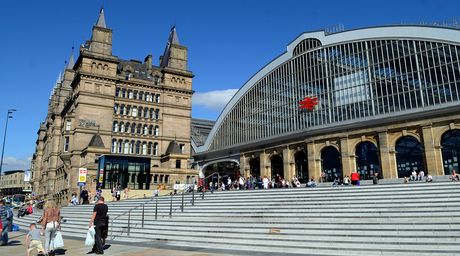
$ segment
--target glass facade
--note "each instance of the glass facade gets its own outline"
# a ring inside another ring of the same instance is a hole
[[[98,185],[104,189],[111,189],[119,184],[122,188],[139,189],[150,189],[150,184],[152,181],[152,176],[150,173],[150,158],[118,156],[114,156],[108,155],[99,157],[99,172],[97,177],[98,181]]]
[[[210,144],[209,150],[218,150],[252,142],[308,130],[317,127],[339,126],[345,122],[358,121],[387,116],[409,111],[421,112],[430,107],[445,105],[460,101],[460,46],[440,41],[433,41],[398,38],[352,41],[323,46],[316,39],[306,39],[300,42],[294,50],[292,58],[273,69],[258,81],[240,97],[238,101],[221,121]],[[299,102],[306,97],[318,97],[318,104],[312,112],[299,109]]]

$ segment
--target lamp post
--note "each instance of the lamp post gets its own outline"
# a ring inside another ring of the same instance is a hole
[[[11,118],[13,118],[12,114],[17,110],[15,109],[8,109],[7,114],[5,128],[3,140],[2,151],[0,163],[0,175],[3,175],[2,169],[3,165],[4,150],[6,139],[8,123],[8,120]]]

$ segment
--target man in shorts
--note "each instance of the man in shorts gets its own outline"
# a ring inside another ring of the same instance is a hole
[[[45,251],[42,244],[40,237],[40,230],[36,228],[36,224],[33,223],[29,225],[29,232],[26,236],[26,246],[28,247],[27,251],[27,255],[30,256],[32,251],[36,249],[38,253],[45,254]]]

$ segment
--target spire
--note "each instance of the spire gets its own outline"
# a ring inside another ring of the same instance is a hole
[[[99,16],[97,22],[95,26],[99,27],[106,28],[106,26],[104,12],[103,8],[101,8],[100,11]]]
[[[169,43],[178,45],[180,44],[175,25],[171,28],[171,29],[169,41]]]
[[[171,46],[174,45],[178,45],[180,44],[175,25],[171,28],[169,38],[163,55],[161,61],[160,66],[163,67],[169,66],[168,65],[170,56]]]
[[[68,62],[66,66],[66,69],[73,69],[74,63],[74,48],[72,45],[72,49],[70,57]]]

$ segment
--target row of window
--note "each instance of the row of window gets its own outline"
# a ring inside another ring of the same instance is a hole
[[[128,154],[145,155],[149,155],[158,156],[159,154],[159,146],[158,142],[151,143],[153,142],[138,141],[130,140],[132,141],[126,140],[118,139],[113,139],[112,141],[112,145],[111,152],[114,153]]]
[[[113,132],[127,133],[143,135],[148,135],[159,136],[159,126],[157,125],[153,126],[153,125],[130,123],[128,122],[124,123],[123,121],[117,122],[119,121],[114,121],[113,124]]]
[[[149,102],[160,103],[160,94],[151,93],[147,92],[140,91],[127,89],[123,88],[116,88],[116,97],[123,98],[139,100],[145,101]]]
[[[116,103],[114,106],[114,113],[120,115],[125,115],[135,117],[140,117],[153,119],[157,120],[160,119],[160,110],[158,109],[144,107],[140,107]]]

